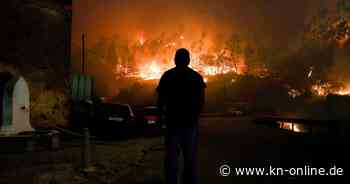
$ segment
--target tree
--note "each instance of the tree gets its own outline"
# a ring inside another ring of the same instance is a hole
[[[113,65],[118,64],[118,59],[116,49],[116,45],[114,40],[112,40],[109,45],[106,55],[106,63],[109,65]]]
[[[333,2],[332,1],[333,9],[332,6],[327,6],[319,8],[318,13],[312,17],[311,21],[308,22],[307,34],[310,38],[318,40],[323,41],[330,44],[336,44],[340,46],[345,46],[349,44],[350,32],[350,0],[338,0]]]
[[[237,34],[233,34],[229,40],[227,44],[227,48],[230,52],[230,56],[232,60],[236,71],[238,71],[238,62],[239,58],[243,56],[244,51],[242,43],[243,43],[240,37],[241,36]]]

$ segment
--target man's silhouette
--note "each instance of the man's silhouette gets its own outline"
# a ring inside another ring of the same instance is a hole
[[[157,88],[158,96],[157,106],[165,117],[166,128],[165,141],[165,176],[167,184],[177,184],[178,176],[178,163],[179,151],[182,150],[184,159],[183,182],[185,184],[198,184],[197,171],[197,156],[198,130],[198,118],[204,104],[205,98],[204,92],[206,86],[201,75],[195,71],[188,67],[190,60],[190,52],[183,48],[178,50],[175,55],[175,67],[165,72],[161,78]]]

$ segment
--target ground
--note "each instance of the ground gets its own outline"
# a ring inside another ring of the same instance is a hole
[[[290,176],[276,177],[236,176],[232,175],[225,177],[219,175],[219,167],[223,164],[231,165],[232,171],[237,167],[281,167],[303,167],[307,165],[327,168],[332,166],[343,167],[345,174],[348,161],[347,141],[338,137],[329,137],[301,136],[277,129],[255,124],[250,117],[233,118],[229,117],[208,117],[201,119],[200,128],[199,163],[201,184],[213,183],[317,183],[320,177],[294,177]],[[99,183],[111,183],[152,184],[164,183],[163,172],[163,137],[139,137],[128,140],[120,141],[93,141],[91,148],[92,165],[96,170],[85,176],[79,173],[81,157],[81,151],[79,141],[64,142],[60,151],[38,151],[33,153],[9,154],[1,153],[0,158],[1,166],[0,175],[0,183],[84,183],[88,184]],[[333,181],[344,178],[346,176],[333,176],[331,177],[321,177],[322,181],[326,179]]]

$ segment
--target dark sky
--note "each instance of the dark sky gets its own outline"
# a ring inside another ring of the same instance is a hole
[[[319,0],[175,0],[171,1],[165,0],[75,0],[73,4],[73,40],[78,41],[82,32],[87,32],[90,44],[95,42],[103,36],[108,37],[118,34],[125,40],[132,40],[137,38],[140,33],[150,36],[162,33],[169,34],[178,32],[182,32],[190,36],[199,35],[204,32],[210,35],[218,35],[216,34],[228,35],[233,32],[239,32],[248,36],[254,35],[264,41],[271,40],[277,44],[282,44],[293,39],[303,27],[304,22],[310,11],[310,4]]]

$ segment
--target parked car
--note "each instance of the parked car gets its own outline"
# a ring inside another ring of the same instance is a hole
[[[162,132],[163,129],[165,129],[165,125],[163,121],[160,113],[156,106],[147,106],[143,108],[141,116],[139,119],[139,121],[141,124],[143,132],[146,135],[157,135]]]
[[[247,103],[229,103],[227,109],[226,108],[226,113],[227,115],[236,116],[244,116],[248,114],[249,112],[249,107]]]
[[[242,116],[244,114],[242,110],[238,108],[232,107],[230,108],[228,108],[227,112],[229,115],[236,116]]]
[[[136,127],[136,119],[133,111],[130,105],[126,104],[116,104],[106,103],[102,103],[97,105],[95,111],[94,118],[90,124],[90,128],[91,132],[96,134],[98,136],[105,136],[122,137],[126,137],[132,134],[132,130]]]

